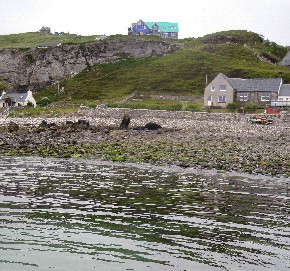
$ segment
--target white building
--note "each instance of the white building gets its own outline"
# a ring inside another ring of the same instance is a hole
[[[33,96],[32,91],[30,91],[30,90],[25,93],[6,93],[4,90],[0,98],[0,107],[12,107],[27,106],[29,102],[30,103],[34,106],[32,107],[36,107],[36,101]]]

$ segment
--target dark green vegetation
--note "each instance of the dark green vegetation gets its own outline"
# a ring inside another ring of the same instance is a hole
[[[147,108],[172,109],[177,110],[184,109],[180,102],[173,104],[168,99],[157,105],[147,105],[151,94],[196,96],[200,97],[200,103],[189,106],[194,111],[202,107],[202,99],[207,77],[208,83],[219,73],[223,73],[230,77],[253,78],[281,77],[285,83],[290,83],[290,68],[276,65],[287,52],[287,48],[266,40],[260,35],[245,31],[227,31],[204,36],[203,38],[178,40],[178,42],[184,44],[184,48],[176,53],[167,56],[142,59],[127,58],[121,61],[105,64],[99,64],[88,68],[73,78],[61,81],[59,87],[64,87],[65,92],[59,95],[57,92],[58,86],[52,86],[51,88],[39,91],[35,96],[40,105],[58,101],[62,103],[79,104],[89,104],[93,106],[100,103],[118,104],[122,103],[122,106],[138,108],[143,107]],[[24,37],[29,40],[29,36],[40,38],[40,33],[23,34],[15,35],[14,39],[18,47],[24,47],[34,42],[28,42]],[[68,39],[63,42],[89,42],[91,37],[82,37],[75,35],[68,35]],[[123,99],[133,94],[136,94],[145,98],[144,100],[128,101],[123,105]],[[54,35],[41,35],[47,39],[55,39]],[[3,39],[0,35],[0,47],[4,46]],[[118,35],[110,38],[120,38]],[[63,40],[66,36],[58,37]],[[25,41],[20,41],[22,36]],[[145,37],[155,39],[157,37]],[[12,39],[13,35],[7,36]],[[134,37],[143,39],[144,37]]]

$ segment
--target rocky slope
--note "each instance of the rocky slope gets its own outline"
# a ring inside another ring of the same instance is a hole
[[[36,48],[27,50],[21,49],[4,49],[0,50],[0,77],[9,85],[9,89],[14,91],[35,90],[49,86],[59,81],[77,74],[89,66],[99,63],[104,63],[123,59],[127,57],[133,57],[138,58],[154,56],[160,56],[172,53],[180,49],[181,44],[171,44],[164,42],[151,41],[145,40],[118,39],[114,40],[100,41],[92,43],[73,45],[65,45],[58,47],[43,49]]]

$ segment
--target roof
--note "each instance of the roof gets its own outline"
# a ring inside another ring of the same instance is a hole
[[[147,25],[151,30],[154,24],[156,24],[157,25],[160,32],[174,32],[178,33],[179,31],[178,27],[178,23],[166,22],[145,22],[146,26]]]
[[[282,79],[280,78],[256,78],[250,79],[234,78],[230,78],[226,77],[228,76],[222,75],[233,88],[238,91],[255,92],[277,92],[279,91],[282,84]]]
[[[281,87],[279,94],[279,96],[290,96],[290,84],[283,84]]]
[[[48,27],[43,26],[40,30],[41,31],[50,31],[50,28]]]
[[[279,64],[287,66],[290,66],[290,51],[289,51],[282,60]]]
[[[4,99],[10,98],[16,102],[25,102],[26,98],[27,100],[28,93],[26,92],[24,93],[7,93],[3,94],[0,98],[0,100],[6,100]]]

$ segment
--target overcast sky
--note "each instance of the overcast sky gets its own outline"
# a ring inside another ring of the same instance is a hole
[[[104,34],[108,35],[117,34],[127,34],[127,29],[133,22],[137,22],[140,18],[144,21],[159,21],[178,22],[180,31],[179,38],[198,37],[224,30],[248,30],[259,34],[272,41],[285,46],[290,46],[290,0],[203,0],[199,1],[189,0],[145,0],[141,1],[133,0],[84,0],[80,1],[72,0],[0,0],[0,34],[9,34],[29,32],[36,32],[43,26],[48,26],[53,31],[61,32],[62,31],[82,35]]]

